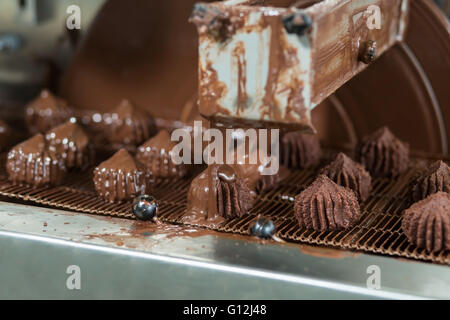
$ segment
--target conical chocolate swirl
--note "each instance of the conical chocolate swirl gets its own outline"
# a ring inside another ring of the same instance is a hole
[[[414,179],[412,184],[411,193],[412,199],[416,202],[425,198],[430,195],[441,191],[449,193],[450,191],[450,168],[444,161],[438,161],[433,164],[427,169],[422,172]]]
[[[355,193],[351,190],[338,185],[324,175],[320,175],[312,184],[295,198],[294,211],[301,227],[304,227],[318,231],[329,231],[347,229],[356,223],[360,218],[360,207]]]
[[[355,162],[343,153],[339,153],[335,160],[327,166],[322,169],[319,173],[325,175],[338,184],[342,186],[353,190],[357,195],[361,201],[365,201],[368,197],[371,190],[371,179],[370,175],[361,164]]]
[[[156,129],[153,117],[145,112],[138,109],[127,100],[123,100],[115,109],[112,113],[106,114],[103,115],[103,122],[106,139],[112,143],[115,143],[127,145],[138,145],[156,133]]]
[[[37,98],[28,104],[26,111],[25,118],[28,129],[32,134],[39,133],[44,133],[56,126],[68,120],[71,115],[71,111],[64,100],[55,96],[47,90],[43,90]]]
[[[66,168],[63,160],[48,152],[45,139],[42,134],[38,134],[33,137],[21,143],[12,149],[8,154],[6,166],[9,178],[13,183],[24,183],[36,186],[57,185],[61,183],[66,174]]]
[[[300,168],[304,169],[312,167],[318,164],[320,160],[321,154],[320,142],[316,135],[299,132],[291,132],[284,135],[281,140],[280,152],[281,164],[288,168]]]
[[[392,133],[387,127],[383,127],[366,138],[358,148],[357,153],[358,161],[363,164],[373,177],[396,177],[407,170],[409,161],[409,146],[401,141],[396,137]]]
[[[131,199],[138,195],[145,193],[147,185],[147,178],[144,172],[138,168],[132,156],[125,150],[121,149],[110,158],[99,165],[94,171],[94,182],[95,188],[98,194],[107,201],[111,202]]]
[[[438,192],[414,204],[408,209],[404,211],[403,216],[402,228],[407,237],[409,242],[415,244],[420,248],[424,248],[429,252],[434,252],[444,250],[450,250],[450,196],[448,193]]]
[[[85,168],[93,163],[94,157],[93,148],[90,142],[89,138],[80,126],[74,122],[70,121],[64,123],[49,131],[46,135],[49,151],[59,157],[63,158],[68,169],[76,167],[81,168]]]
[[[136,160],[143,164],[148,169],[151,176],[155,178],[162,177],[182,177],[187,173],[186,166],[182,164],[176,165],[172,160],[172,148],[174,148],[176,144],[175,142],[171,141],[169,133],[165,130],[161,130],[155,137],[149,139],[149,140],[139,147],[136,156]]]

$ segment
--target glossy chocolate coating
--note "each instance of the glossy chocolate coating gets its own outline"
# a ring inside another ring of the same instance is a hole
[[[80,168],[85,168],[92,164],[94,159],[94,152],[89,138],[81,127],[73,121],[69,121],[63,124],[62,124],[47,132],[46,137],[49,151],[64,160],[67,168],[70,169],[75,167]]]
[[[66,174],[66,168],[63,160],[48,151],[45,138],[42,134],[38,134],[16,146],[8,153],[6,166],[9,178],[13,183],[21,184],[22,183],[29,184],[37,187],[51,185],[57,185],[62,182]]]
[[[105,136],[109,142],[114,143],[128,145],[138,145],[156,133],[156,129],[153,117],[147,113],[139,109],[127,100],[122,100],[116,108],[110,113],[104,113],[102,122]]]
[[[66,102],[62,99],[55,96],[47,90],[43,90],[38,97],[29,103],[26,107],[25,121],[31,134],[40,133],[44,133],[69,119],[71,115],[71,111]]]
[[[188,194],[188,205],[187,214],[183,219],[187,222],[202,222],[219,223],[227,218],[239,217],[247,213],[253,204],[255,193],[251,187],[252,183],[248,178],[248,173],[244,173],[242,166],[238,165],[210,165],[207,169],[197,176],[192,182]]]
[[[148,169],[150,175],[155,178],[162,177],[166,178],[169,177],[182,177],[186,175],[187,171],[186,165],[181,164],[177,166],[171,159],[172,149],[176,144],[175,142],[171,141],[169,133],[165,130],[161,130],[157,135],[151,138],[138,148],[136,155],[136,159]]]

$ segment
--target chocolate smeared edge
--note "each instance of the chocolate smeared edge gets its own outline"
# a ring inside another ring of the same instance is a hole
[[[321,156],[321,149],[319,140],[316,135],[301,132],[297,131],[298,132],[291,132],[284,134],[281,139],[280,152],[281,164],[288,168],[306,169],[315,166],[319,163]]]
[[[26,107],[25,121],[29,131],[33,134],[40,133],[44,133],[56,126],[66,121],[71,117],[72,113],[65,100],[55,96],[49,90],[43,90],[38,97],[29,103]]]
[[[231,218],[240,217],[247,213],[252,206],[253,205],[254,197],[245,180],[238,178],[233,168],[227,165],[222,165],[211,168],[213,176],[217,175],[217,179],[215,179],[213,187],[215,187],[217,195],[217,214],[222,217],[227,218]]]
[[[240,217],[247,213],[254,203],[255,197],[255,193],[251,186],[257,184],[248,178],[249,176],[240,165],[225,165],[212,164],[192,181],[188,194],[188,207],[187,212],[183,219],[186,223],[203,224],[201,223],[218,224],[230,218]]]
[[[10,180],[16,184],[28,184],[36,187],[45,186],[53,186],[61,184],[66,174],[66,168],[63,160],[48,151],[45,138],[42,134],[38,134],[19,144],[10,150],[7,157],[6,167]]]
[[[409,145],[401,141],[386,127],[383,127],[365,138],[363,142],[357,147],[357,152],[358,161],[363,164],[373,177],[395,177],[403,173],[408,169],[409,157]]]
[[[366,171],[362,165],[354,161],[343,153],[339,153],[334,161],[320,171],[319,173],[327,176],[336,183],[342,186],[353,190],[361,201],[365,201],[369,196],[371,189],[371,175]]]
[[[124,149],[120,149],[110,158],[103,162],[94,169],[94,183],[97,193],[105,200],[111,202],[127,200],[131,199],[138,195],[143,194],[146,192],[148,185],[147,186],[148,178],[145,171],[137,166],[132,156]]]
[[[156,133],[156,126],[153,117],[149,114],[139,109],[127,100],[122,100],[116,108],[110,113],[103,114],[101,124],[106,138],[109,142],[114,143],[128,145],[137,145],[148,139]]]
[[[318,231],[331,231],[351,228],[360,218],[360,207],[355,193],[351,190],[338,185],[325,175],[320,175],[308,188],[295,197],[294,210],[296,216],[301,227]]]
[[[183,164],[178,165],[173,162],[172,157],[172,150],[176,145],[175,141],[171,141],[170,135],[167,130],[163,129],[155,136],[151,138],[138,148],[136,155],[136,159],[147,168],[150,175],[155,178],[161,177],[165,178],[172,177],[184,177],[187,173],[187,166]]]
[[[432,164],[431,166],[420,171],[416,174],[412,181],[411,192],[411,197],[414,202],[419,201],[427,197],[432,194],[439,192],[450,192],[450,169],[448,165],[443,161],[439,160]]]
[[[65,160],[65,164],[68,169],[75,168],[85,169],[94,163],[94,150],[89,138],[82,128],[74,121],[68,121],[58,126],[47,132],[46,136],[49,152],[53,153],[56,157],[60,157]]]
[[[10,126],[6,123],[4,121],[0,120],[0,151],[5,151],[10,145],[11,134],[11,130]]]
[[[450,194],[443,192],[438,192],[414,204],[408,209],[404,211],[403,216],[402,227],[403,231],[407,237],[409,242],[414,244],[420,248],[424,248],[429,252],[435,252],[443,250],[450,250]]]

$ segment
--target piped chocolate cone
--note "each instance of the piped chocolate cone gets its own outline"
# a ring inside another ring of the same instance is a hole
[[[349,189],[340,186],[324,175],[320,175],[308,188],[295,197],[294,211],[301,227],[318,231],[329,231],[345,229],[349,228],[355,224],[360,218],[360,207],[355,193]]]
[[[396,137],[392,133],[387,127],[383,127],[363,140],[364,141],[358,146],[357,153],[358,161],[363,164],[373,177],[396,177],[407,170],[409,161],[409,145],[401,141]]]
[[[419,248],[424,248],[429,252],[435,252],[443,250],[450,250],[450,196],[448,193],[438,192],[414,204],[408,209],[404,211],[403,215],[402,228],[410,243],[416,244]]]
[[[336,183],[342,186],[353,190],[357,195],[361,201],[365,201],[369,196],[371,189],[371,179],[370,174],[366,171],[362,165],[354,161],[343,153],[339,153],[334,161],[320,171],[320,174],[323,174],[327,176]]]

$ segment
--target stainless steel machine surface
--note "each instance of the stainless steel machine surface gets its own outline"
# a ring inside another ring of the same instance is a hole
[[[450,298],[450,271],[448,267],[363,254],[350,253],[344,251],[259,241],[248,237],[232,236],[179,226],[173,226],[168,229],[138,225],[135,221],[79,214],[58,210],[0,202],[0,251],[2,258],[0,262],[0,298],[7,299],[19,298],[42,299],[98,299],[102,298],[121,299],[292,299],[405,299]],[[65,284],[70,274],[66,273],[68,267],[74,265],[80,268],[81,290],[69,290]],[[381,289],[368,289],[367,282],[375,265],[381,272]]]

